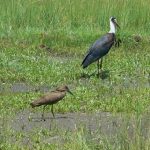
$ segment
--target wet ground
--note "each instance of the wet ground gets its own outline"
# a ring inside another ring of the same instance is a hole
[[[122,114],[113,114],[108,112],[86,113],[74,113],[56,114],[55,118],[53,118],[52,114],[47,112],[46,114],[45,112],[45,121],[41,120],[41,112],[33,111],[29,109],[30,110],[23,110],[17,113],[14,117],[14,118],[7,120],[7,122],[12,130],[16,133],[22,133],[26,135],[22,137],[22,142],[23,140],[25,144],[31,140],[29,135],[32,134],[30,133],[35,134],[42,129],[49,131],[54,131],[54,130],[58,131],[55,133],[62,132],[70,132],[75,131],[83,126],[86,131],[86,132],[91,134],[93,139],[98,136],[98,134],[106,137],[111,140],[118,135],[123,135],[126,133],[130,139],[133,139],[137,135],[147,139],[148,138],[150,138],[150,113],[148,112],[144,114],[145,115],[139,117]],[[53,136],[44,136],[42,140],[47,143],[56,142],[62,142],[62,139],[60,135],[57,134]]]
[[[53,87],[49,85],[37,86],[32,86],[28,84],[24,83],[14,83],[12,84],[5,84],[0,86],[0,92],[1,94],[8,93],[13,93],[28,92],[32,92],[36,91],[47,92],[52,89],[53,89]],[[136,88],[141,87],[146,88],[150,88],[150,82],[145,82],[145,83],[135,80],[137,79],[132,79],[125,77],[127,78],[124,78],[123,82],[120,82],[122,83],[116,85],[115,83],[111,84],[113,83],[110,84],[110,82],[104,81],[106,86],[108,84],[110,86],[116,87],[131,88]],[[83,74],[77,79],[84,83],[85,81],[86,83],[86,78],[90,78],[90,75],[84,74]],[[106,73],[105,71],[104,74]]]

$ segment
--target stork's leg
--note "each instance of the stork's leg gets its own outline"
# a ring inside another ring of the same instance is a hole
[[[103,58],[101,58],[100,67],[101,70],[102,68],[102,66]]]
[[[44,115],[44,111],[46,106],[45,104],[43,107],[42,120],[46,121],[45,120]]]
[[[116,46],[114,47],[119,47],[120,46],[120,42],[121,44],[122,42],[120,38],[116,39],[115,40],[114,45]]]
[[[100,70],[99,58],[97,62],[98,75],[99,76],[100,75],[99,68]]]
[[[51,111],[54,118],[55,118],[55,116],[53,110],[53,106],[52,104]]]

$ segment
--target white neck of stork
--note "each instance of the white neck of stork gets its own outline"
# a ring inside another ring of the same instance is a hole
[[[109,33],[114,33],[115,35],[116,30],[115,25],[110,19],[110,29]]]

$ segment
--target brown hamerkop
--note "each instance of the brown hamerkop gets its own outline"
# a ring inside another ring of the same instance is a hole
[[[61,100],[65,97],[67,92],[68,92],[73,95],[73,93],[69,90],[68,86],[64,85],[66,86],[63,86],[56,88],[57,89],[48,93],[36,100],[30,103],[30,106],[31,104],[32,108],[37,107],[43,105],[45,106],[43,108],[42,119],[45,120],[44,117],[44,111],[46,106],[48,105],[52,105],[51,110],[53,117],[55,117],[53,110],[53,104],[55,104]]]

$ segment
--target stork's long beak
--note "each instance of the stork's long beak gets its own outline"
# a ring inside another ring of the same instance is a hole
[[[117,22],[116,19],[114,22],[116,27],[117,26],[119,29],[120,27]]]

